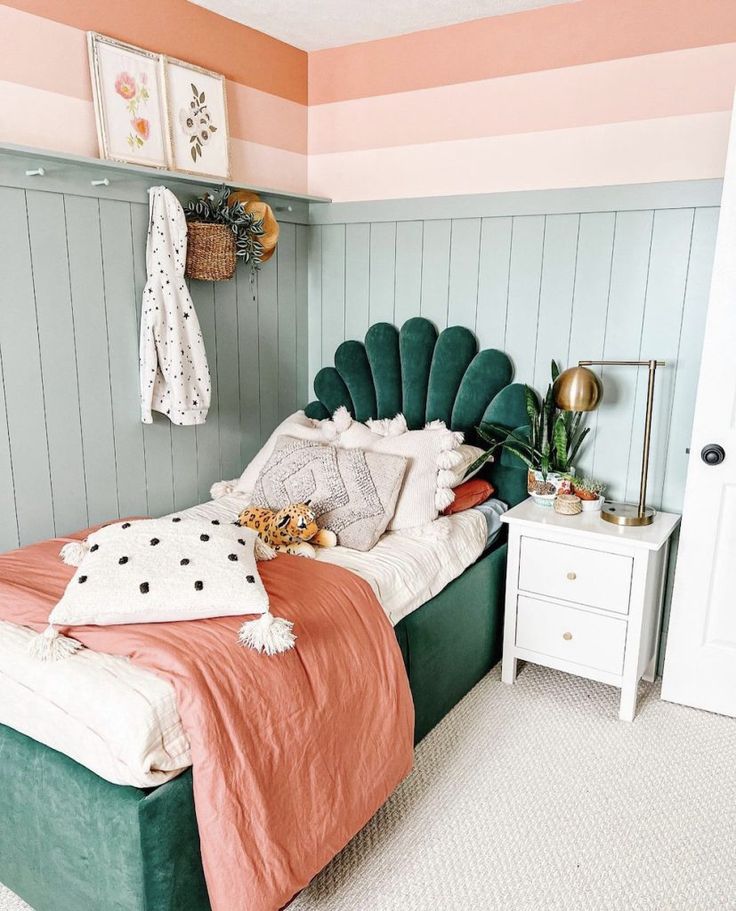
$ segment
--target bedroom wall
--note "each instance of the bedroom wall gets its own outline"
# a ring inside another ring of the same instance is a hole
[[[370,200],[722,177],[730,112],[736,80],[736,3],[730,0],[583,0],[309,54],[309,191],[339,200]]]
[[[309,376],[331,361],[335,348],[345,338],[362,338],[369,325],[382,319],[400,325],[408,318],[421,313],[440,328],[458,323],[474,330],[482,347],[496,347],[510,354],[517,379],[545,391],[552,357],[563,367],[584,359],[665,359],[668,366],[658,373],[648,500],[657,507],[680,511],[682,500],[720,198],[720,180],[647,185],[312,206],[309,255]],[[637,500],[646,389],[645,375],[629,368],[603,370],[604,401],[588,422],[594,431],[578,468],[607,482],[610,497]]]
[[[183,0],[128,0],[124,3],[93,3],[86,0],[8,0],[0,6],[0,94],[3,100],[3,124],[0,139],[5,142],[97,157],[98,151],[85,31],[92,30],[223,73],[226,79],[231,145],[232,180],[299,193],[307,192],[307,53]]]
[[[204,336],[214,392],[206,424],[195,427],[176,427],[157,414],[152,425],[141,424],[138,391],[138,332],[141,294],[145,281],[145,250],[148,214],[146,192],[150,180],[113,179],[109,188],[91,189],[92,171],[49,173],[43,178],[26,178],[21,166],[4,157],[0,161],[0,407],[0,551],[123,515],[159,515],[208,499],[211,482],[236,477],[280,419],[305,403],[307,370],[307,233],[305,208],[294,202],[294,214],[282,212],[279,248],[251,286],[248,270],[239,266],[236,280],[217,283],[189,282]],[[193,189],[173,186],[185,200]]]

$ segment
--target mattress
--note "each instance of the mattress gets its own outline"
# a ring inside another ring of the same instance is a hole
[[[180,721],[172,686],[165,680],[125,659],[84,649],[71,660],[43,665],[28,656],[27,646],[34,633],[28,629],[0,621],[0,722],[67,755],[112,783],[152,788],[172,778],[192,764],[188,740]],[[359,552],[339,547],[319,552],[318,559],[340,565],[367,580],[393,625],[441,591],[479,557],[486,544],[487,528],[485,518],[475,509],[437,520],[421,529],[386,534],[370,552]],[[232,520],[248,501],[248,495],[234,494],[178,513],[206,519]]]

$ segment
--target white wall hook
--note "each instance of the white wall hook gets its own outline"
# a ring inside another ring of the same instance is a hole
[[[35,169],[27,169],[24,174],[28,177],[39,176],[45,176],[45,169],[42,167]]]
[[[106,187],[110,185],[110,181],[109,178],[104,178],[102,179],[98,179],[90,181],[91,186],[96,187],[104,186]]]
[[[293,207],[292,205],[289,205],[285,206],[275,207],[278,212],[284,211],[291,212],[293,211]]]

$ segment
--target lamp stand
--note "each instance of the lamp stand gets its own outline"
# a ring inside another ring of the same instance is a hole
[[[601,519],[622,526],[646,526],[652,524],[656,511],[651,507],[646,507],[646,498],[650,450],[654,392],[656,368],[665,365],[664,361],[651,360],[645,361],[626,361],[608,360],[606,361],[580,361],[578,366],[646,366],[648,370],[648,382],[645,424],[644,443],[642,455],[639,499],[637,505],[614,502],[605,502],[601,511]]]

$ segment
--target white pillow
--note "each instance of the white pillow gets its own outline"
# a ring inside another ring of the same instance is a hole
[[[454,488],[473,477],[480,471],[483,466],[479,466],[476,470],[466,477],[465,473],[471,464],[485,452],[482,448],[464,443],[454,451],[458,458],[457,464],[450,469],[453,475],[453,480],[450,486]],[[485,464],[490,464],[491,459]]]
[[[54,627],[166,622],[260,613],[261,619],[243,624],[240,635],[241,643],[272,653],[294,645],[290,622],[271,617],[268,597],[256,567],[256,532],[228,523],[172,516],[150,520],[130,520],[109,525],[89,535],[85,542],[72,542],[61,549],[62,560],[78,567],[63,595],[49,616],[49,628],[32,645],[32,653],[42,660],[53,660],[73,654],[81,645],[75,640],[60,636]]]
[[[438,514],[453,502],[455,495],[452,489],[454,478],[453,470],[459,465],[456,451],[463,441],[463,435],[447,429],[442,421],[432,422],[423,430],[409,430],[402,415],[379,421],[372,420],[364,424],[351,420],[343,409],[338,409],[333,420],[337,427],[347,427],[337,435],[337,445],[343,448],[355,448],[401,456],[408,459],[408,465],[393,517],[387,528],[392,531],[425,525],[437,518]]]

